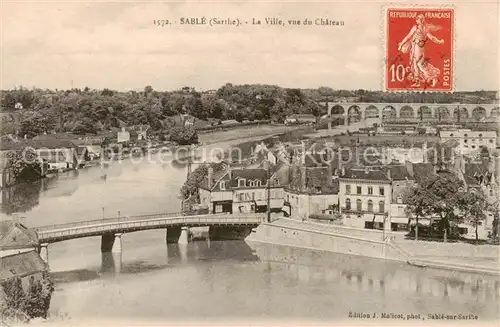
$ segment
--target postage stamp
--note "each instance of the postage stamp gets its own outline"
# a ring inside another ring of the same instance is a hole
[[[454,88],[453,52],[454,46],[454,12],[453,8],[428,8],[419,7],[415,8],[387,8],[386,12],[385,69],[385,91],[429,91],[452,92]]]

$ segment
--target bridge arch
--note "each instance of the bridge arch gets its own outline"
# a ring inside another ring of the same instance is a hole
[[[334,126],[339,125],[345,125],[345,110],[343,106],[339,105],[335,105],[331,107],[330,106],[328,114],[330,119],[330,128],[332,127],[332,123]]]
[[[441,106],[436,109],[436,116],[438,119],[439,120],[447,120],[451,118],[451,116],[450,112],[448,108],[444,106]]]
[[[403,106],[400,110],[400,114],[399,117],[402,118],[411,118],[411,119],[415,117],[415,113],[414,109],[410,106],[406,105],[407,106]]]
[[[348,119],[349,123],[355,123],[360,121],[361,119],[361,110],[359,106],[357,105],[353,105],[349,107],[348,112]]]
[[[331,107],[328,114],[331,115],[338,115],[346,113],[343,107],[344,106],[339,105],[335,105]]]
[[[477,107],[473,109],[472,113],[472,117],[473,117],[475,121],[479,121],[483,120],[488,117],[487,116],[486,109],[482,107]]]
[[[432,110],[430,107],[426,106],[420,106],[418,110],[418,117],[424,119],[432,119],[433,115],[432,114]]]
[[[365,118],[375,118],[379,117],[379,110],[376,106],[372,105],[370,105],[366,107],[365,112]]]
[[[387,106],[385,106],[382,110],[382,119],[385,120],[389,120],[396,119],[397,115],[397,111],[396,110],[393,106],[389,105]]]

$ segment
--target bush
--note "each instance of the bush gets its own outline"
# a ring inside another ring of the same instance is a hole
[[[1,309],[1,313],[3,317],[7,317],[16,320],[20,319],[25,321],[34,318],[46,318],[49,310],[52,294],[54,290],[54,286],[47,273],[43,273],[41,280],[35,280],[33,276],[30,279],[28,289],[24,290],[21,279],[17,277],[12,278],[2,283],[2,287],[5,294],[5,301]]]
[[[198,143],[198,136],[196,131],[194,127],[190,126],[186,126],[188,127],[176,127],[172,128],[171,133],[170,140],[179,144],[180,145],[188,145]]]

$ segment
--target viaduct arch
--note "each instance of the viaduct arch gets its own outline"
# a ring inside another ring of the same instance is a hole
[[[398,119],[403,120],[444,120],[482,121],[497,121],[500,114],[500,108],[499,104],[446,104],[424,103],[359,103],[337,102],[320,102],[320,104],[328,106],[328,116],[332,118],[338,118],[349,124],[368,118],[379,118],[386,120]]]

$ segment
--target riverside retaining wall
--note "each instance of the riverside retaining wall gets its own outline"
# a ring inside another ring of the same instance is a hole
[[[274,222],[270,224],[260,224],[246,239],[246,241],[252,241],[307,248],[351,255],[362,256],[407,262],[407,258],[390,244],[382,241],[344,235],[332,233],[327,231],[315,230],[307,226],[301,227],[293,226],[289,226],[285,223]]]
[[[258,226],[244,241],[251,242],[258,242],[316,250],[402,262],[421,267],[444,269],[492,275],[499,275],[498,262],[498,246],[480,246],[457,243],[444,243],[404,240],[385,234],[385,241],[382,241],[383,237],[379,232],[341,228],[331,225],[296,221],[288,219],[280,219],[271,223],[265,223]]]
[[[459,243],[453,243],[431,242],[408,240],[397,240],[397,243],[404,251],[413,256],[417,256],[421,257],[425,256],[434,257],[437,255],[444,257],[454,257],[477,258],[489,258],[498,260],[500,256],[500,247],[493,245],[478,245]]]

